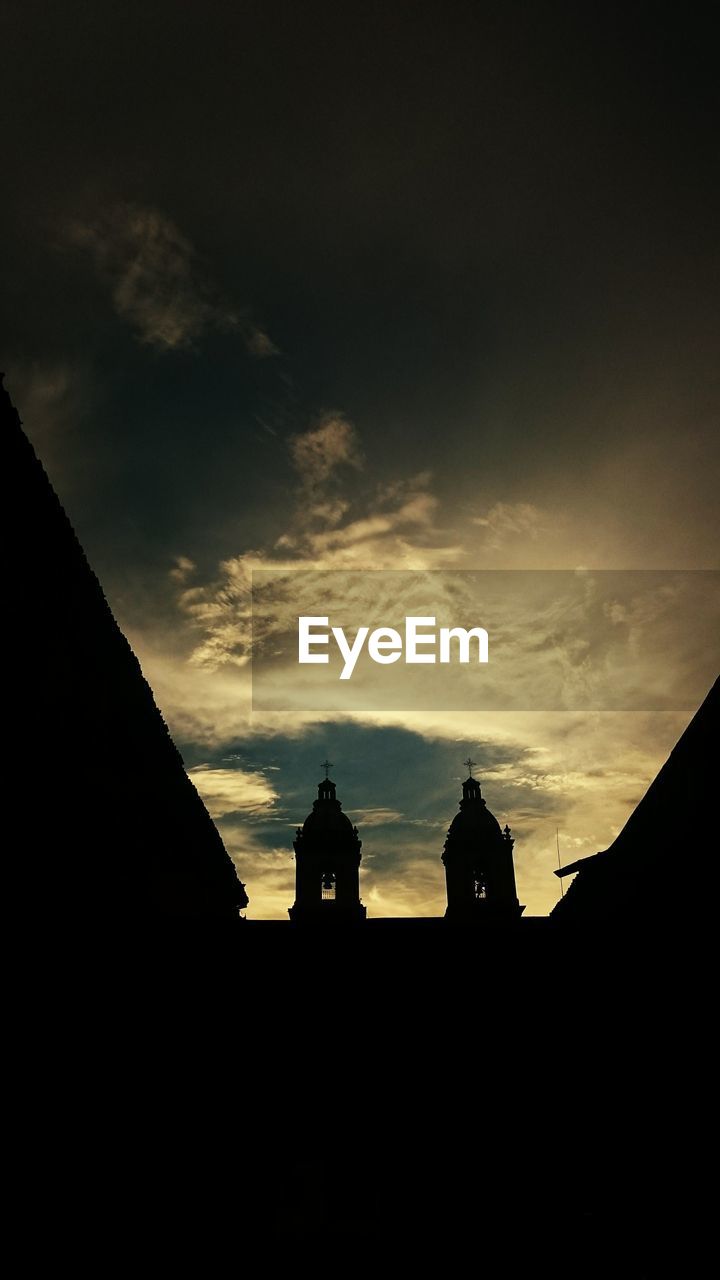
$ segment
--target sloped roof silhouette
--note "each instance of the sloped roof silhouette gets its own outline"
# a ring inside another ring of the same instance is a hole
[[[718,679],[613,844],[606,850],[562,868],[562,874],[578,873],[551,915],[558,922],[623,921],[658,925],[692,917],[695,910],[697,866],[704,848],[716,842],[715,774],[720,723],[720,683]]]
[[[248,900],[219,834],[187,774],[137,660],[116,621],[57,496],[30,443],[5,388],[0,385],[0,446],[3,462],[8,572],[8,669],[15,696],[5,715],[5,733],[11,752],[9,802],[19,822],[18,836],[5,870],[6,878],[17,878],[23,903],[63,916],[91,913],[94,917],[176,915],[235,917]]]

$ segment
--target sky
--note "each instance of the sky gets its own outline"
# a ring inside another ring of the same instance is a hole
[[[714,47],[699,6],[661,17],[656,6],[443,3],[108,3],[5,2],[3,26],[3,294],[0,303],[0,357],[8,388],[250,894],[249,917],[283,917],[293,898],[292,834],[309,810],[328,753],[343,804],[363,838],[362,895],[371,915],[439,914],[445,907],[441,851],[470,752],[490,809],[513,829],[519,895],[529,914],[545,914],[558,898],[556,829],[564,862],[608,847],[709,687],[707,626],[680,663],[672,643],[647,666],[648,681],[669,694],[650,709],[607,711],[594,706],[477,711],[366,706],[252,710],[247,594],[252,569],[451,570],[693,570],[717,568],[718,359],[718,199]],[[636,599],[628,643],[658,615]]]

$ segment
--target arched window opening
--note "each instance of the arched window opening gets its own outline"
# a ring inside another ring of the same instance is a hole
[[[328,872],[323,875],[322,882],[322,900],[325,901],[335,900],[336,894],[336,878],[334,873]]]

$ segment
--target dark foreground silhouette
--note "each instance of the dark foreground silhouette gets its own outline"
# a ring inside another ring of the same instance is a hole
[[[710,845],[712,788],[705,789],[708,741],[717,739],[717,688],[608,856],[600,910],[592,911],[594,872],[583,869],[553,921],[521,919],[509,871],[510,838],[488,824],[508,911],[493,924],[482,906],[489,866],[465,858],[466,819],[457,826],[460,878],[481,907],[448,921],[363,921],[329,930],[238,921],[245,894],[64,515],[4,393],[0,402],[11,571],[10,682],[19,698],[7,732],[14,751],[7,793],[19,833],[5,854],[6,912],[15,929],[6,1009],[15,1082],[7,1092],[21,1132],[9,1171],[30,1225],[23,1237],[24,1263],[51,1249],[54,1264],[96,1274],[149,1268],[195,1274],[305,1266],[342,1274],[378,1266],[491,1276],[643,1277],[698,1275],[697,1247],[705,1220],[706,1115],[703,1038],[710,1019],[700,909],[702,869],[688,796],[700,803]],[[317,855],[320,891],[345,893],[337,871]],[[360,842],[350,829],[347,847],[356,868]]]
[[[706,849],[717,844],[716,784],[718,747],[720,740],[720,680],[716,682],[669,757],[610,848],[558,870],[555,875],[578,873],[552,914],[555,922],[579,927],[593,925],[638,929],[658,927],[664,930],[670,920],[679,922],[694,914],[692,884],[697,873],[702,871]]]
[[[6,733],[11,749],[6,785],[16,811],[24,816],[23,839],[10,852],[8,872],[21,882],[15,899],[18,910],[46,919],[46,929],[63,916],[87,929],[89,921],[139,921],[144,917],[196,915],[237,921],[238,908],[248,901],[219,835],[186,772],[135,657],[116,622],[63,509],[24,432],[4,386],[0,388],[0,448],[3,462],[8,584]]]

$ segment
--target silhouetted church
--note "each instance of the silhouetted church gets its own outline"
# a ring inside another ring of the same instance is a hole
[[[680,873],[680,851],[687,847],[690,832],[714,830],[714,769],[720,730],[720,679],[715,684],[610,848],[560,868],[554,875],[575,878],[548,918],[533,917],[534,932],[545,918],[558,927],[618,926],[643,930],[665,929],[669,910],[676,915],[672,887]],[[508,825],[503,830],[487,806],[468,759],[469,775],[463,783],[459,812],[452,820],[441,856],[445,867],[447,894],[446,920],[456,924],[494,926],[518,921],[524,909],[518,901],[513,860],[513,840]],[[297,894],[289,915],[294,921],[332,918],[349,923],[366,919],[359,897],[358,873],[361,844],[358,831],[341,811],[334,783],[327,778],[318,785],[318,800],[296,839]],[[407,927],[409,920],[393,922]],[[424,918],[425,927],[434,921]]]
[[[47,946],[28,1016],[41,1025],[41,1066],[22,1128],[47,1190],[28,1176],[34,1220],[47,1223],[61,1184],[68,1185],[67,1256],[91,1256],[95,1270],[123,1241],[133,1255],[166,1259],[169,1241],[194,1242],[198,1271],[213,1271],[213,1243],[232,1256],[257,1242],[286,1245],[295,1266],[299,1248],[325,1246],[328,1258],[388,1258],[387,1246],[449,1274],[470,1255],[490,1274],[526,1276],[539,1261],[561,1277],[660,1276],[671,1252],[668,1224],[681,1224],[675,1275],[695,1274],[686,1257],[697,1210],[684,1134],[702,1131],[702,1117],[687,1116],[698,1088],[685,1026],[672,1016],[675,990],[687,1001],[703,972],[688,945],[674,945],[683,920],[695,924],[697,896],[680,883],[697,861],[697,842],[714,833],[714,761],[720,694],[717,683],[610,850],[567,868],[578,876],[550,918],[520,917],[510,830],[501,831],[470,768],[442,853],[447,885],[447,914],[436,919],[367,919],[360,892],[361,842],[327,775],[295,840],[296,894],[289,921],[236,921],[248,897],[172,742],[144,678],[4,390],[0,415],[9,555],[10,685],[5,728],[11,747],[6,803],[22,820],[3,866],[7,913],[22,921],[18,955]],[[67,982],[58,961],[79,944],[80,960]],[[192,920],[211,925],[194,948]],[[63,1051],[47,1053],[55,1030]],[[295,927],[329,921],[340,929]],[[648,921],[661,930],[648,947]]]
[[[508,825],[501,831],[499,824],[488,808],[482,795],[479,781],[472,776],[473,761],[468,760],[469,776],[463,784],[463,795],[459,811],[449,829],[442,856],[445,867],[447,887],[447,916],[449,920],[467,923],[509,922],[518,919],[523,910],[517,898],[513,860],[513,841]]]
[[[608,926],[644,931],[665,930],[669,911],[674,919],[678,910],[672,888],[681,872],[681,851],[687,848],[689,833],[714,830],[715,761],[720,733],[720,679],[713,687],[610,848],[555,870],[556,877],[576,877],[548,917],[531,918],[535,935],[543,921],[574,928]],[[447,894],[446,920],[455,924],[485,926],[508,925],[519,920],[524,909],[518,901],[513,860],[513,840],[508,825],[503,830],[487,806],[468,759],[469,775],[463,783],[459,812],[452,820],[441,856],[445,867]],[[357,887],[361,843],[357,829],[341,811],[334,784],[328,778],[319,783],[319,797],[296,839],[297,897],[289,916],[296,921],[332,917],[350,923],[366,918]],[[343,910],[335,910],[336,872],[324,868],[341,867]],[[315,903],[315,910],[297,909],[300,900]],[[413,922],[405,919],[392,922],[406,927]],[[426,928],[434,919],[424,918]]]
[[[361,843],[357,828],[342,811],[341,803],[336,797],[336,788],[328,773],[330,764],[325,762],[326,776],[318,785],[318,797],[302,827],[298,828],[294,844],[296,863],[296,899],[289,911],[290,919],[297,923],[354,922],[365,919],[366,910],[359,900],[359,873]]]
[[[513,841],[508,825],[502,830],[485,803],[478,779],[472,776],[473,761],[468,760],[469,776],[463,784],[460,808],[449,828],[442,855],[447,882],[447,920],[457,924],[496,925],[517,921],[524,910],[517,898],[513,860]],[[329,777],[330,761],[324,761],[325,777],[318,784],[318,797],[302,827],[298,828],[294,844],[296,868],[296,899],[288,914],[293,923],[349,925],[365,922],[367,912],[360,899],[359,874],[362,844],[357,828],[342,811],[335,784]]]

